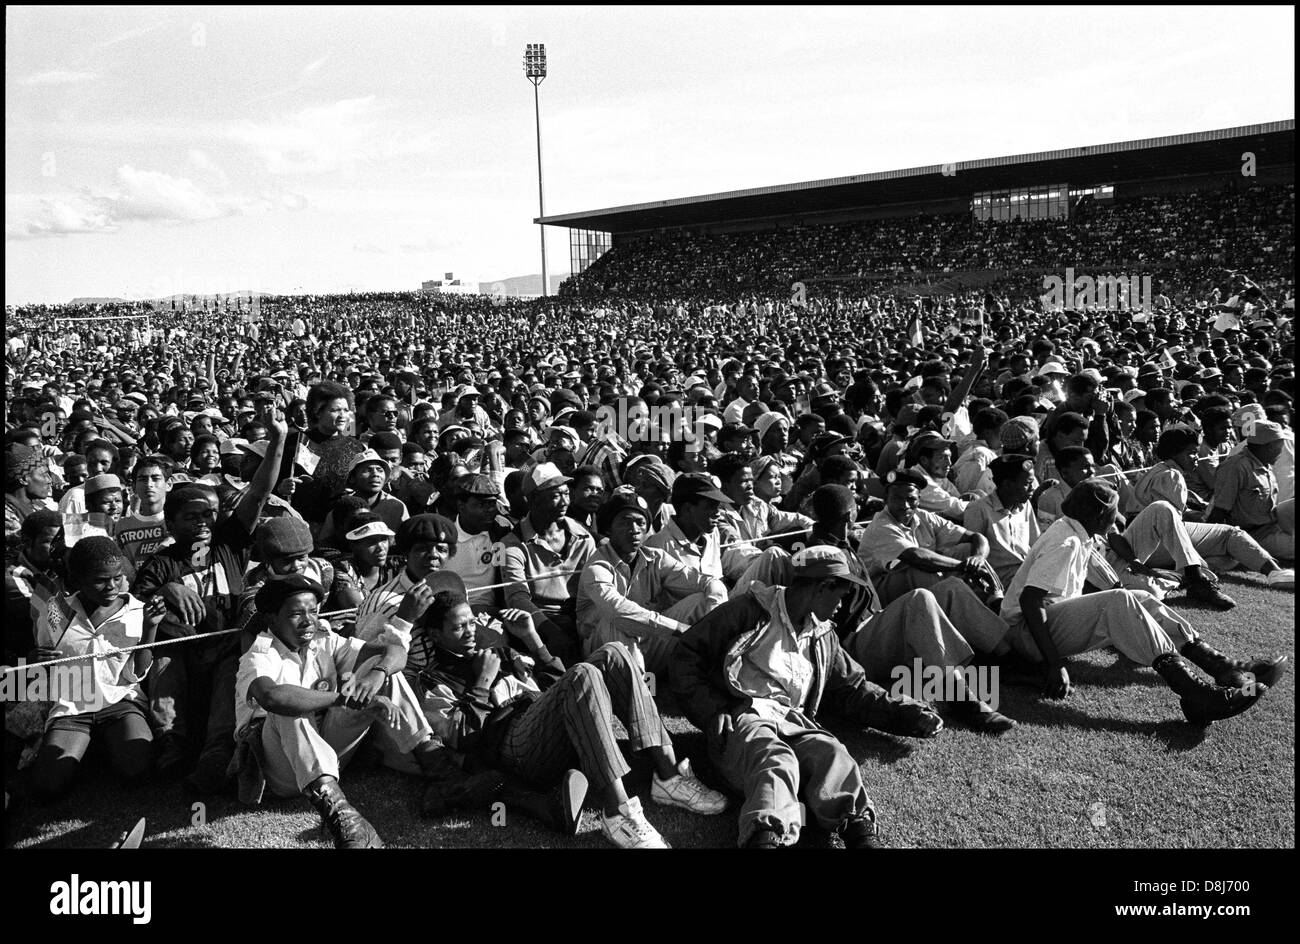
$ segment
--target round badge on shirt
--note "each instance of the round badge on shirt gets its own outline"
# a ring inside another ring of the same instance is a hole
[[[333,685],[331,680],[327,679],[320,679],[312,685],[313,690],[321,692],[328,692],[333,690]]]

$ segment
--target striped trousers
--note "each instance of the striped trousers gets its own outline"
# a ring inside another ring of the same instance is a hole
[[[628,774],[630,769],[616,742],[612,721],[616,716],[627,729],[633,752],[670,743],[670,738],[632,653],[623,643],[611,642],[594,651],[588,660],[573,666],[519,716],[513,719],[500,742],[493,764],[538,786],[556,783],[567,768],[579,766],[595,793]]]

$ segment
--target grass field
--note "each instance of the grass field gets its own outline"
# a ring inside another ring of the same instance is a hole
[[[1291,673],[1248,713],[1202,730],[1184,723],[1176,699],[1152,670],[1139,668],[1107,650],[1074,659],[1068,664],[1077,689],[1065,703],[1041,699],[1034,687],[1003,683],[1000,709],[1022,723],[1010,735],[993,739],[952,726],[933,741],[921,742],[864,731],[825,719],[859,760],[881,818],[886,846],[941,848],[1000,847],[1295,847],[1295,682]],[[329,848],[330,844],[305,800],[269,801],[256,811],[241,807],[234,798],[208,799],[203,826],[176,783],[125,791],[105,773],[90,771],[68,798],[45,808],[19,799],[6,818],[6,846],[21,848],[105,847],[140,817],[148,818],[145,847]],[[487,813],[426,822],[418,817],[419,784],[413,779],[374,769],[344,772],[345,792],[391,847],[500,848],[606,847],[590,810],[576,839],[562,838],[519,816],[493,827]],[[1255,576],[1228,575],[1222,585],[1240,604],[1226,615],[1173,602],[1223,651],[1239,656],[1295,652],[1294,595],[1266,589]],[[647,817],[675,848],[729,848],[736,842],[735,805],[720,817],[702,818],[658,808],[649,801],[649,767],[636,763],[628,787],[643,796]],[[669,703],[664,710],[680,754],[689,755],[707,779],[702,736]]]

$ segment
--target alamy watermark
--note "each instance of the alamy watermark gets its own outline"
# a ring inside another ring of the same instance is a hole
[[[977,700],[983,702],[996,712],[999,702],[999,667],[970,665],[955,667],[924,665],[920,658],[914,658],[912,665],[897,665],[891,671],[892,685],[889,692],[892,697],[906,697],[929,702],[956,702]]]
[[[96,682],[93,661],[88,659],[70,663],[47,665],[39,663],[29,665],[25,659],[19,659],[17,665],[0,676],[0,701],[11,703],[69,702],[86,711],[96,711],[104,707],[104,696]]]
[[[1042,286],[1044,293],[1040,299],[1046,308],[1060,310],[1150,311],[1154,306],[1153,284],[1151,276],[1106,275],[1097,277],[1082,275],[1076,277],[1074,267],[1068,267],[1063,278],[1057,275],[1044,276]]]

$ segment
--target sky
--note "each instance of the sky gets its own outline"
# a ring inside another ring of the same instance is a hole
[[[521,67],[525,43],[546,43],[550,70],[539,90],[546,211],[555,214],[714,192],[1261,123],[1294,117],[1294,11],[1291,7],[676,8],[6,8],[5,303],[56,302],[87,296],[150,298],[192,292],[410,290],[449,271],[472,283],[540,272],[533,90]],[[547,228],[549,271],[569,269],[567,230]]]

